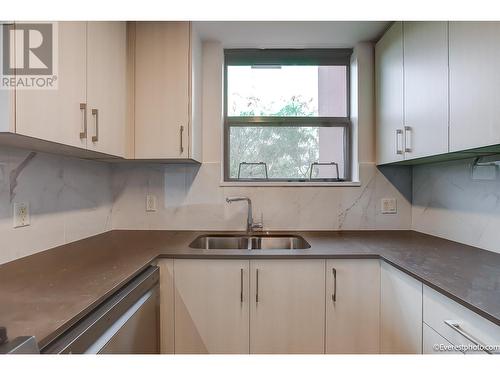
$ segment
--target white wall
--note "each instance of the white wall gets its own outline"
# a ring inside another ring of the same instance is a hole
[[[0,264],[47,249],[106,231],[111,228],[111,215],[112,203],[111,188],[111,169],[107,164],[7,148],[0,146]],[[13,229],[13,202],[29,202],[31,214],[31,226]]]
[[[358,154],[361,187],[234,187],[220,186],[221,174],[222,105],[223,93],[222,81],[223,63],[223,51],[219,42],[204,43],[203,54],[203,162],[200,167],[186,166],[115,166],[113,170],[113,190],[115,198],[113,213],[113,228],[228,230],[241,230],[245,228],[246,208],[244,204],[235,203],[230,205],[225,203],[225,196],[244,195],[250,197],[254,203],[254,215],[257,220],[263,214],[265,227],[270,230],[305,229],[314,230],[365,229],[410,229],[411,205],[377,169],[374,164],[373,113],[373,45],[361,44],[356,47],[353,59],[354,67],[353,93],[357,93],[353,103],[358,103],[360,107],[353,112],[353,123],[359,138],[359,145],[355,145]],[[380,201],[381,197],[397,197],[399,211],[398,215],[380,215]],[[155,194],[160,202],[158,212],[146,213],[144,209],[146,194]]]
[[[471,176],[471,166],[474,161],[470,159],[465,161],[459,161],[417,166],[413,170],[413,194],[412,229],[500,253],[500,179],[498,173],[496,179],[491,181],[473,180]]]

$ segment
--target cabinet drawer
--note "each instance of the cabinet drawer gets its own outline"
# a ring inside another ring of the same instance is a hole
[[[461,352],[450,347],[454,344],[452,344],[442,336],[433,329],[424,323],[423,326],[423,354],[461,354]]]
[[[493,352],[498,352],[500,348],[500,327],[450,299],[428,287],[424,285],[423,292],[423,321],[451,343],[455,345],[468,345],[475,344],[475,342],[489,346],[498,346],[495,348],[485,348]],[[476,351],[472,349],[467,351],[469,353]],[[478,350],[480,353],[485,351]]]

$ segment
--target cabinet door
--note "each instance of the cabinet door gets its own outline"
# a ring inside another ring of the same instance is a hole
[[[210,353],[226,353],[249,354],[249,298],[248,291],[249,261],[241,260],[207,260],[187,259],[174,261],[175,277],[175,353],[189,353],[193,354]]]
[[[402,22],[396,22],[384,35],[381,40],[377,43],[375,50],[376,62],[376,120],[377,164],[381,164],[399,161],[404,159],[403,130],[404,119],[403,116],[403,45]]]
[[[0,91],[0,132],[15,132],[15,89],[13,88],[8,89],[3,87]],[[6,25],[13,25],[13,22],[4,22],[0,21],[0,59],[4,60],[4,34],[7,30]]]
[[[160,352],[163,354],[174,354],[174,313],[175,315],[174,306],[174,263],[173,259],[159,259],[158,264],[160,271]]]
[[[423,292],[423,321],[448,341],[456,345],[464,345],[461,349],[466,353],[485,353],[485,351],[471,347],[467,348],[466,346],[480,343],[491,346],[500,344],[500,326],[495,324],[431,288],[424,285]]]
[[[136,159],[186,158],[188,154],[188,144],[190,101],[190,22],[137,22],[135,40],[135,155]]]
[[[87,31],[87,96],[88,136],[87,145],[89,149],[111,155],[123,157],[125,152],[126,114],[126,22],[88,22]]]
[[[382,261],[381,271],[381,352],[385,354],[422,354],[422,283]]]
[[[251,260],[250,265],[251,272],[250,281],[250,353],[324,353],[325,299],[325,260]]]
[[[380,321],[379,317],[380,297],[380,261],[375,259],[339,259],[335,260],[327,260],[326,275],[326,354],[372,354],[379,353],[379,331]]]
[[[448,149],[448,27],[447,22],[404,22],[404,91],[405,131],[405,160],[446,153]]]
[[[84,111],[79,107],[86,102],[86,22],[58,22],[58,48],[57,52],[58,58],[57,89],[38,90],[34,89],[16,90],[16,133],[32,137],[86,149],[87,141],[85,137],[81,138],[80,134],[83,129]]]
[[[450,152],[490,145],[500,144],[500,89],[500,71],[498,67],[500,63],[500,22],[450,22],[449,27],[450,104]]]

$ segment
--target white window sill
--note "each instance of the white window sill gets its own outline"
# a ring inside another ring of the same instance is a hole
[[[248,182],[250,181],[232,182],[222,181],[218,186],[225,187],[357,187],[361,186],[361,182],[357,181],[335,182]]]

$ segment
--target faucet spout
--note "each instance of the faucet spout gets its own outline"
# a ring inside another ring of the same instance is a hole
[[[238,201],[246,201],[248,206],[247,217],[247,227],[246,229],[247,233],[251,233],[253,231],[254,225],[253,218],[252,203],[250,198],[246,197],[226,197],[226,202],[230,204],[230,203]],[[262,223],[257,223],[256,227],[262,228]]]

